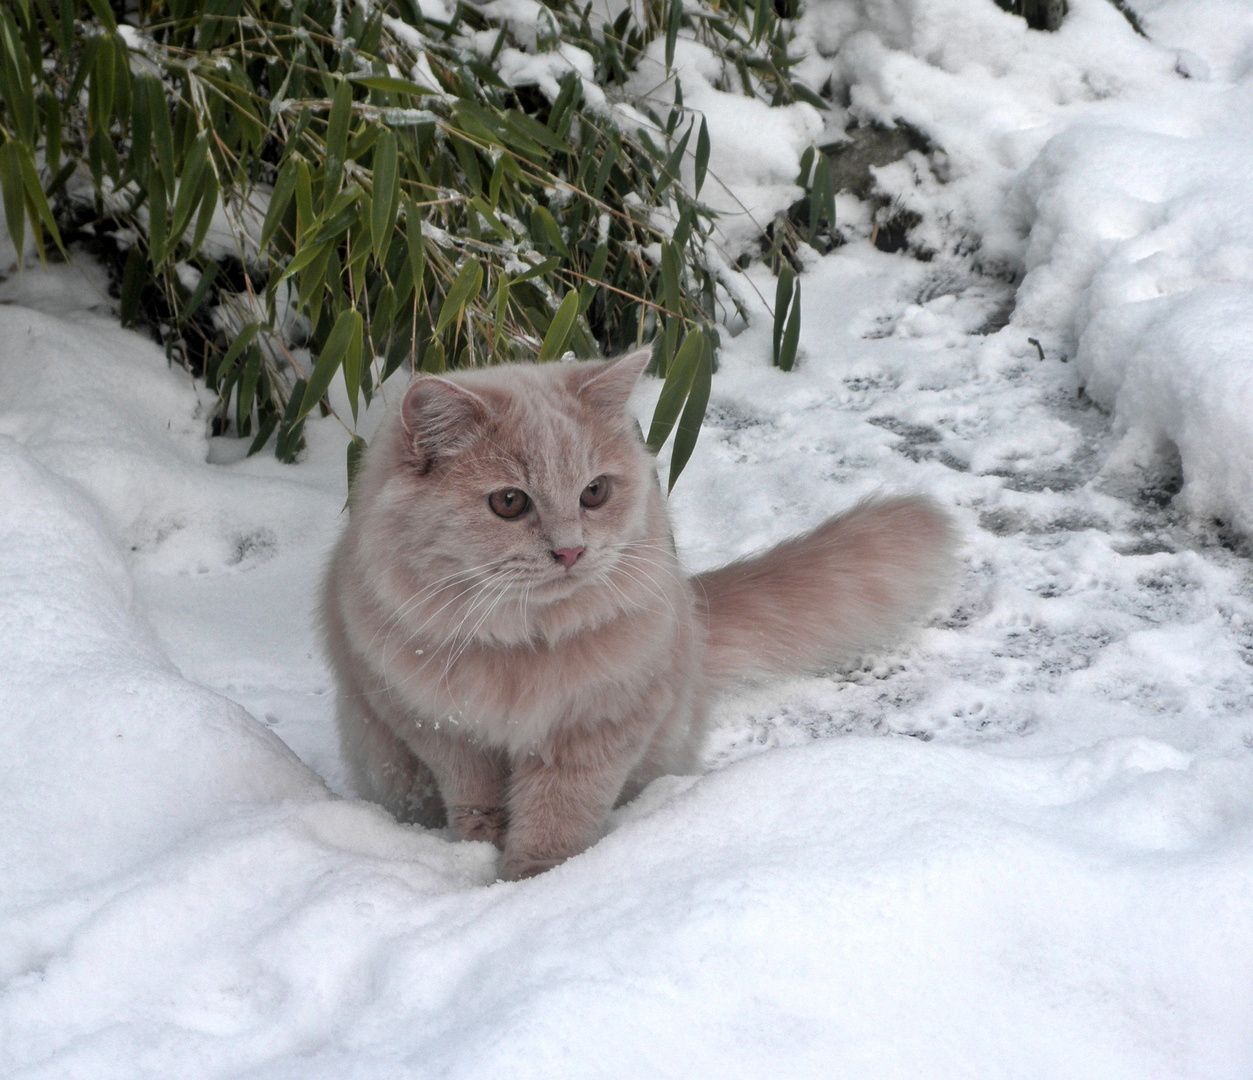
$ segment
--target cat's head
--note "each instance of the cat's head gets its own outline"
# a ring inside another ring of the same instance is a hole
[[[629,396],[649,357],[643,350],[613,361],[511,365],[416,379],[406,392],[393,433],[393,451],[369,512],[388,516],[391,541],[404,547],[399,554],[417,570],[485,576],[530,592],[536,601],[568,595],[619,561],[625,546],[643,538],[656,473],[626,407]]]

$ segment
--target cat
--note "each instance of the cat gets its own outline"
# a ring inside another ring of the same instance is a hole
[[[686,579],[680,569],[656,470],[626,404],[650,354],[641,350],[615,360],[511,365],[416,378],[373,440],[352,490],[348,523],[328,567],[323,607],[327,646],[338,684],[337,717],[342,747],[357,793],[386,807],[398,818],[492,843],[503,850],[499,876],[509,881],[533,876],[582,851],[597,839],[609,812],[659,775],[697,771],[710,692],[744,675],[812,672],[859,649],[884,642],[930,608],[953,568],[954,530],[947,516],[927,497],[873,498],[762,554]]]

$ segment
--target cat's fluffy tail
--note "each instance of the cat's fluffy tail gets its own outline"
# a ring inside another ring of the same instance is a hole
[[[718,681],[754,674],[798,674],[817,670],[868,647],[885,643],[928,612],[954,574],[956,535],[951,520],[932,500],[922,497],[870,498],[803,535],[794,537],[765,552],[694,577],[697,600],[708,620],[705,674]]]

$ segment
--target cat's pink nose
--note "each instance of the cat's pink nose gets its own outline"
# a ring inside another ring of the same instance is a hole
[[[555,558],[562,563],[564,567],[569,568],[576,562],[584,549],[580,547],[556,549],[551,552]]]

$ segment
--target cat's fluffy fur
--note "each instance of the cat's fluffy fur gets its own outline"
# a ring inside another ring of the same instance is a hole
[[[341,743],[358,791],[407,821],[450,826],[462,837],[488,840],[503,848],[502,877],[532,876],[581,851],[597,839],[608,811],[657,776],[697,768],[709,693],[720,683],[747,674],[809,671],[892,635],[928,609],[951,569],[954,538],[948,518],[927,498],[872,499],[758,556],[688,579],[680,571],[655,470],[625,406],[648,355],[636,353],[612,362],[508,366],[416,380],[373,442],[352,494],[350,521],[330,563],[325,592],[326,639],[338,679]],[[488,495],[505,490],[527,493],[530,509],[510,521],[492,512]],[[608,477],[609,495],[602,505],[587,509],[579,500],[591,480]],[[570,566],[554,553],[583,550]]]

